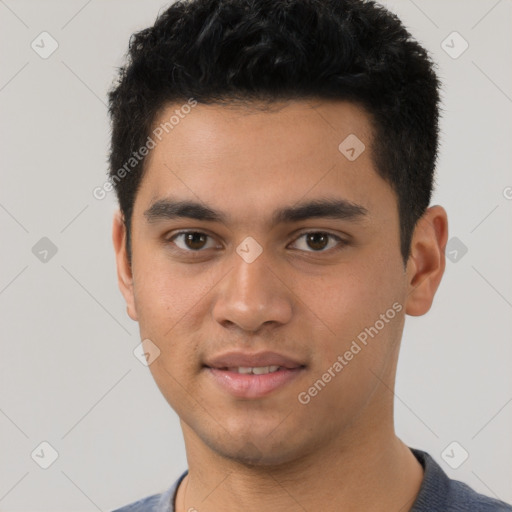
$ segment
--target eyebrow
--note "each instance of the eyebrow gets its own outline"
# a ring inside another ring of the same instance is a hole
[[[271,224],[293,223],[316,218],[327,218],[340,220],[357,221],[368,215],[368,210],[363,206],[344,199],[334,198],[312,200],[281,208],[274,212],[271,219]],[[203,221],[227,223],[228,219],[226,214],[195,201],[187,200],[174,200],[170,198],[157,200],[143,213],[149,223],[154,223],[159,221],[186,218]]]

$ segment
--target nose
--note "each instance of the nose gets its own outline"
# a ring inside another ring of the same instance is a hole
[[[262,255],[250,263],[246,262],[236,252],[233,256],[233,268],[221,282],[217,292],[213,313],[215,320],[224,327],[236,326],[246,331],[256,332],[261,329],[263,325],[271,324],[282,325],[290,321],[293,311],[293,293],[284,276],[280,276],[277,268],[272,266],[269,260]]]

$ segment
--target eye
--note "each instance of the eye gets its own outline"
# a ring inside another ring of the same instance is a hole
[[[337,245],[343,245],[346,243],[339,237],[329,233],[317,231],[315,232],[307,232],[298,237],[294,243],[299,250],[303,250],[307,252],[326,252]],[[302,243],[298,242],[302,240],[304,241]]]
[[[191,252],[198,252],[205,249],[215,248],[216,244],[210,236],[203,232],[191,231],[182,231],[172,236],[168,241],[173,242],[180,250]],[[209,239],[209,245],[207,244]]]
[[[307,252],[327,252],[337,246],[341,249],[347,243],[339,237],[330,233],[319,231],[305,232],[297,238],[293,244],[295,248]],[[190,253],[197,253],[205,250],[219,247],[211,236],[203,232],[195,231],[181,231],[168,238],[167,242],[172,242],[179,250]]]

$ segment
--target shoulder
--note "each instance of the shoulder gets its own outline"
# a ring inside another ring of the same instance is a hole
[[[130,504],[120,507],[111,512],[152,512],[156,510],[156,507],[159,502],[161,498],[163,493],[148,496]]]
[[[112,511],[113,512],[175,512],[174,506],[175,496],[179,485],[188,472],[187,470],[166,490],[161,493],[151,495]]]
[[[459,481],[450,479],[449,490],[447,504],[448,505],[447,512],[469,511],[480,512],[512,512],[512,506],[501,501],[478,493],[464,483]]]
[[[416,500],[410,512],[512,512],[512,506],[497,499],[486,496],[477,492],[463,482],[449,478],[438,463],[426,452],[416,449],[410,448],[413,453],[424,468],[424,479]]]

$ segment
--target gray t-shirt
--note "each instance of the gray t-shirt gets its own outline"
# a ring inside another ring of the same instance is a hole
[[[424,478],[418,495],[412,507],[410,512],[512,512],[512,506],[507,504],[502,501],[479,494],[463,483],[449,478],[443,470],[429,454],[417,449],[409,448],[424,468]],[[112,512],[175,512],[174,504],[176,491],[180,483],[189,471],[185,471],[171,487],[162,493],[152,495],[115,510]]]

